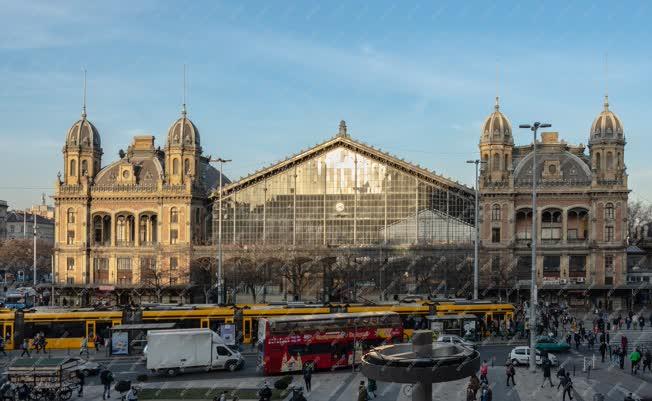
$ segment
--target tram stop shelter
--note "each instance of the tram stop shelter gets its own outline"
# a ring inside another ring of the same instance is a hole
[[[117,325],[111,328],[111,355],[132,355],[142,353],[147,341],[147,333],[151,330],[161,330],[174,329],[177,323],[142,323],[140,324],[123,324]]]

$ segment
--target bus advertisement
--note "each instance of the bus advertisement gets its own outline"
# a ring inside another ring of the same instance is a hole
[[[360,361],[363,353],[372,348],[383,344],[401,342],[403,337],[403,329],[399,315],[394,312],[365,312],[361,313],[342,313],[305,316],[291,316],[260,319],[258,327],[258,364],[266,375],[284,372],[301,371],[304,365],[309,364],[316,370],[324,370],[349,366]]]

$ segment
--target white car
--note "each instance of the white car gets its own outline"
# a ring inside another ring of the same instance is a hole
[[[477,349],[477,345],[474,342],[465,340],[460,337],[456,335],[444,334],[446,335],[441,335],[437,338],[437,342],[439,342],[450,343],[460,345],[469,348],[473,349]]]
[[[518,346],[513,348],[508,357],[508,360],[511,360],[514,365],[529,365],[530,349],[528,346]],[[548,358],[551,362],[553,366],[558,365],[558,361],[556,356],[548,352]],[[541,365],[541,351],[536,350],[536,355],[535,360],[537,365]]]

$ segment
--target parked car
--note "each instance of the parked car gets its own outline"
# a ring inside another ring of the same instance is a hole
[[[77,370],[81,370],[85,377],[97,375],[103,369],[102,365],[96,362],[87,360],[77,357],[73,357],[72,360],[76,361],[78,365],[76,367]]]
[[[540,336],[536,338],[536,343],[535,347],[537,350],[551,352],[561,352],[570,350],[570,346],[567,342],[559,341],[553,337],[547,336]]]
[[[508,360],[511,360],[514,365],[529,365],[530,347],[526,346],[518,346],[513,348],[508,356]],[[542,352],[536,349],[535,361],[537,365],[541,365],[542,361]],[[552,364],[554,366],[558,365],[558,360],[556,356],[550,353],[547,353],[548,357]]]
[[[445,335],[441,335],[437,338],[437,342],[439,342],[450,343],[460,345],[469,348],[473,349],[477,349],[477,344],[471,341],[466,340],[456,335],[452,335],[446,334]]]

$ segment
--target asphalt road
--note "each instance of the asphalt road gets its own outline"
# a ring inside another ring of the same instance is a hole
[[[135,380],[138,375],[144,374],[148,374],[150,381],[168,381],[173,382],[178,381],[216,379],[227,376],[233,378],[258,377],[263,375],[257,370],[256,363],[256,356],[244,354],[245,364],[243,368],[235,372],[230,372],[222,370],[207,372],[196,372],[181,374],[174,377],[162,376],[148,372],[144,362],[136,359],[132,360],[116,359],[107,365],[114,374],[117,380]],[[504,364],[508,354],[513,347],[506,345],[486,345],[478,348],[482,357],[491,363],[492,359],[496,365],[500,365]],[[95,376],[88,379],[88,384],[95,384],[99,382]],[[328,372],[317,372],[317,374],[328,374]]]

